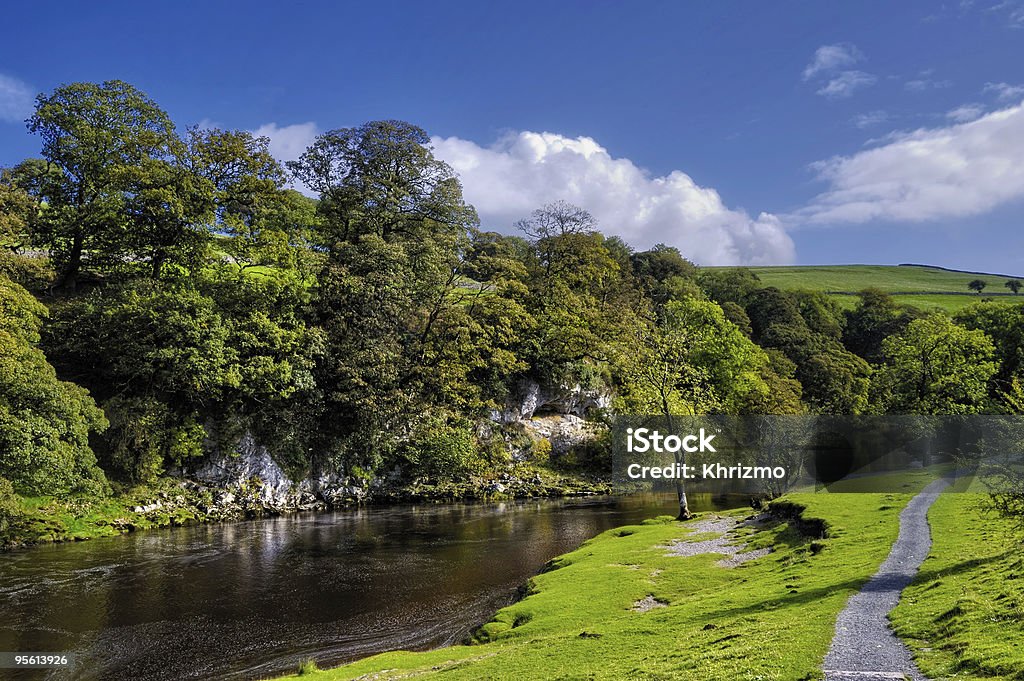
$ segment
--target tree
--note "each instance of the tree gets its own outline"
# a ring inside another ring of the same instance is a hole
[[[57,172],[48,172],[38,178],[37,196],[46,206],[31,225],[33,240],[48,248],[60,274],[60,285],[74,290],[85,259],[98,266],[118,261],[126,248],[124,197],[126,172],[149,158],[164,156],[175,139],[174,127],[166,113],[144,94],[127,83],[115,80],[102,83],[76,83],[59,87],[51,93],[37,97],[35,112],[28,121],[28,129],[42,138],[42,156]]]
[[[331,248],[336,243],[352,240],[364,234],[375,234],[386,239],[393,235],[414,239],[426,232],[451,231],[462,232],[477,221],[475,211],[462,200],[461,187],[453,170],[447,164],[433,157],[429,147],[430,138],[421,128],[403,121],[385,120],[369,122],[354,128],[341,128],[319,135],[299,159],[287,164],[295,177],[320,194],[319,210],[325,218],[324,230]]]
[[[106,463],[131,480],[150,481],[169,464],[200,454],[206,433],[202,425],[214,416],[227,390],[242,381],[233,357],[237,350],[228,344],[229,330],[212,300],[185,284],[139,280],[114,289],[98,290],[62,308],[46,331],[46,346],[62,375],[90,388],[107,412],[112,426],[98,442],[97,450]]]
[[[658,243],[650,250],[632,254],[630,260],[634,276],[647,295],[656,303],[663,304],[673,297],[686,297],[681,291],[688,291],[691,295],[696,293],[697,288],[695,284],[697,269],[695,265],[683,258],[678,249]]]
[[[13,281],[26,286],[39,286],[49,282],[51,273],[44,259],[23,255],[24,250],[30,246],[29,225],[40,209],[38,202],[27,189],[28,178],[39,173],[41,162],[26,161],[13,168],[0,168],[0,275],[5,275]]]
[[[733,324],[726,319],[720,307],[709,301],[688,299],[667,303],[660,318],[637,326],[629,343],[621,349],[620,360],[622,379],[620,406],[625,413],[659,415],[670,432],[676,432],[677,417],[717,413],[742,413],[745,407],[758,403],[766,397],[769,389],[764,375],[770,371],[768,357]],[[680,519],[690,518],[684,480],[676,479]],[[686,463],[680,458],[676,463]]]
[[[764,348],[780,350],[795,366],[795,375],[801,385],[804,399],[818,412],[836,414],[858,414],[867,406],[871,368],[864,360],[845,349],[836,337],[841,331],[837,310],[817,296],[780,291],[773,286],[753,291],[747,298],[747,309],[756,342]],[[809,326],[805,313],[817,329]]]
[[[957,312],[953,320],[964,328],[983,331],[992,341],[994,346],[994,357],[998,366],[990,391],[994,397],[1009,389],[1015,379],[1024,379],[1024,307],[1017,305],[988,305],[981,303],[975,303]]]
[[[842,341],[847,349],[873,364],[883,362],[882,345],[884,338],[901,333],[912,320],[921,314],[914,308],[905,308],[900,306],[891,295],[884,291],[874,288],[867,288],[857,294],[859,299],[855,308],[845,312],[845,325],[843,330]]]
[[[921,414],[969,414],[982,412],[987,405],[988,383],[997,370],[992,342],[983,331],[964,329],[939,312],[911,322],[903,333],[886,339],[883,343],[885,362],[880,369],[872,386],[875,405],[884,413]]]
[[[1017,279],[1010,279],[1005,282],[1004,286],[1012,291],[1013,295],[1017,295],[1022,288],[1024,288],[1024,283]]]
[[[288,165],[299,179],[320,193],[319,210],[327,259],[321,278],[316,314],[329,339],[327,355],[319,370],[318,381],[329,388],[325,397],[330,418],[323,430],[335,438],[336,463],[372,466],[400,452],[402,438],[433,410],[451,409],[449,401],[465,398],[458,385],[464,382],[466,363],[450,353],[471,332],[463,305],[474,291],[463,284],[460,257],[468,248],[468,232],[477,225],[476,212],[463,201],[460,185],[451,168],[432,156],[426,131],[402,121],[374,121],[355,128],[334,130],[319,136],[301,157]]]
[[[701,269],[698,276],[699,284],[709,298],[719,303],[730,301],[745,306],[748,297],[761,287],[760,278],[752,271],[746,268],[729,268],[725,269]]]
[[[980,295],[983,290],[987,285],[986,281],[979,279],[974,279],[968,283],[967,287],[971,290],[976,291]]]
[[[108,423],[85,389],[71,383],[60,381],[45,355],[36,347],[41,320],[47,311],[25,289],[0,275],[0,479],[7,478],[17,492],[36,495],[62,494],[73,491],[101,494],[107,490],[106,480],[89,445],[89,435],[102,431]]]

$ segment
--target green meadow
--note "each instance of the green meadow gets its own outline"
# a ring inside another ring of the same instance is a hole
[[[548,569],[530,581],[526,598],[500,611],[465,644],[423,652],[390,652],[320,672],[312,662],[303,665],[300,676],[321,679],[388,679],[432,677],[451,679],[519,679],[530,678],[764,680],[818,679],[838,612],[881,565],[898,533],[898,514],[906,503],[933,476],[925,472],[905,479],[906,494],[791,494],[785,500],[803,508],[802,521],[821,519],[827,524],[827,537],[807,536],[802,522],[777,521],[760,526],[740,527],[737,534],[749,550],[771,547],[770,554],[733,567],[721,567],[719,553],[682,557],[669,554],[666,547],[675,539],[709,539],[693,530],[695,521],[680,523],[666,517],[608,531],[550,563]],[[643,613],[634,608],[647,597],[657,605]],[[740,510],[721,514],[745,517],[753,512]]]
[[[1016,297],[1004,286],[1007,280],[1017,278],[1013,275],[956,271],[917,265],[836,265],[832,266],[780,266],[747,268],[758,275],[764,285],[786,290],[815,290],[832,294],[843,308],[852,308],[857,300],[855,292],[871,287],[894,293],[898,301],[925,310],[943,310],[953,313],[984,298],[999,303],[1024,303],[1024,293]],[[969,290],[968,283],[978,278],[986,282],[987,286],[980,295]]]

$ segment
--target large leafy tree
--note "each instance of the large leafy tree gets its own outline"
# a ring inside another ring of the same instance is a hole
[[[176,265],[193,274],[202,265],[208,244],[214,235],[222,238],[223,253],[242,270],[255,265],[293,265],[292,253],[296,250],[280,216],[289,196],[283,191],[284,171],[268,151],[269,140],[244,131],[191,128],[182,140],[175,139],[164,156],[151,156],[126,169],[126,208],[131,229],[128,241],[136,260],[146,264],[151,278],[160,279],[168,265]]]
[[[900,306],[891,295],[879,289],[867,288],[858,293],[858,302],[855,308],[846,312],[842,339],[845,346],[852,352],[875,365],[883,360],[882,343],[887,337],[901,333],[912,320],[920,316],[915,308],[908,308]]]
[[[166,463],[201,454],[205,419],[214,416],[226,390],[242,380],[233,358],[235,350],[228,345],[229,330],[217,310],[213,300],[185,284],[155,282],[142,280],[113,289],[100,290],[63,307],[47,330],[46,345],[62,375],[90,388],[108,412],[112,427],[104,434],[99,451],[104,461],[125,476],[137,480],[149,480],[162,471]]]
[[[75,491],[102,493],[106,487],[105,479],[89,446],[89,435],[106,427],[104,416],[83,388],[60,380],[42,352],[36,346],[41,321],[47,310],[24,289],[0,274],[0,477],[9,479],[16,491],[28,494],[59,494]]]
[[[119,263],[128,248],[125,191],[131,171],[150,159],[165,157],[175,140],[174,127],[166,113],[142,92],[121,80],[101,83],[76,83],[59,87],[49,94],[38,96],[35,112],[28,121],[29,130],[41,137],[43,158],[54,172],[47,172],[38,178],[35,188],[46,207],[32,223],[33,240],[48,249],[59,270],[61,285],[73,290],[87,257],[89,264],[99,267]]]
[[[926,414],[966,414],[982,412],[988,405],[988,383],[997,370],[992,342],[983,331],[967,329],[954,323],[948,316],[938,313],[910,322],[905,331],[884,341],[882,347],[885,360],[873,384],[874,401],[877,408],[887,413]]]
[[[452,339],[468,332],[464,317],[468,290],[461,274],[461,258],[468,246],[468,232],[476,223],[475,211],[463,201],[460,184],[451,168],[431,155],[428,136],[421,128],[399,121],[374,121],[358,127],[334,130],[319,136],[299,160],[288,165],[297,178],[320,193],[321,238],[329,256],[321,276],[317,316],[329,339],[329,349],[319,380],[330,387],[326,397],[332,417],[324,429],[336,435],[340,457],[348,463],[360,457],[378,458],[396,452],[403,437],[416,430],[414,414],[426,415],[427,407],[445,410],[445,397],[453,395],[452,384],[463,380],[464,372],[450,357]]]
[[[659,415],[673,432],[676,417],[714,413],[740,413],[763,404],[772,384],[765,378],[772,373],[768,356],[734,325],[726,319],[720,307],[712,302],[691,298],[667,303],[658,318],[637,326],[633,338],[620,349],[619,365],[621,378],[619,407],[626,413]],[[679,518],[690,518],[685,487],[681,481],[677,481]]]
[[[763,347],[780,351],[793,364],[795,376],[801,384],[803,397],[816,412],[844,414],[858,414],[867,407],[871,368],[864,360],[845,349],[837,337],[842,333],[837,311],[818,296],[783,292],[771,286],[748,293],[746,310],[749,315],[755,340]]]
[[[997,395],[1011,389],[1014,381],[1024,380],[1024,305],[997,305],[978,303],[967,307],[957,313],[954,318],[955,323],[965,328],[982,331],[993,341],[994,355],[998,368],[993,378],[992,394]]]

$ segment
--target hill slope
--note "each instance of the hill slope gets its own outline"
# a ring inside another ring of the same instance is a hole
[[[871,286],[896,294],[898,301],[924,309],[935,308],[953,312],[984,297],[1003,303],[1024,302],[1024,294],[1015,297],[1004,285],[1006,281],[1015,277],[1007,275],[959,271],[920,265],[837,265],[833,266],[797,266],[751,267],[765,285],[787,290],[801,289],[822,291],[836,296],[841,305],[848,308],[856,302],[855,292]],[[988,284],[981,297],[967,289],[967,284],[976,279],[981,279]]]

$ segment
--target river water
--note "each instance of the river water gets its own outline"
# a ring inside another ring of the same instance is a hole
[[[0,670],[0,678],[177,680],[186,678],[253,679],[294,671],[301,660],[313,658],[323,667],[392,649],[421,649],[457,643],[516,597],[517,589],[553,557],[571,550],[603,530],[675,511],[672,497],[638,497],[376,507],[142,532],[121,537],[39,547],[0,555],[0,652],[73,652],[76,660],[71,671]],[[703,510],[728,504],[693,495],[690,509]]]

